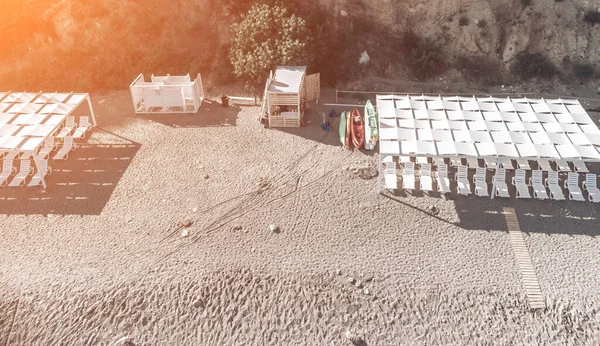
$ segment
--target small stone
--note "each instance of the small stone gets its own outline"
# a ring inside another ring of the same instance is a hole
[[[192,221],[189,219],[185,219],[181,222],[181,226],[186,227],[186,228],[191,226],[192,225]]]
[[[358,288],[362,288],[363,286],[363,285],[362,281],[358,280],[355,282],[355,286]]]
[[[182,237],[184,238],[189,236],[189,231],[188,229],[184,229],[183,231],[182,229],[181,236]]]
[[[131,337],[122,337],[115,342],[114,346],[135,346],[135,344],[133,342]]]
[[[271,232],[278,233],[279,233],[280,230],[278,226],[273,224],[272,223],[269,227]]]
[[[240,225],[234,225],[233,228],[233,230],[242,230],[242,226]]]
[[[197,299],[193,302],[193,306],[197,308],[203,307],[202,308],[205,306],[203,300],[199,298]]]
[[[356,282],[355,278],[351,277],[350,277],[347,279],[350,284],[354,284]]]
[[[193,213],[197,213],[198,212],[198,208],[195,207],[192,209]]]
[[[101,104],[105,102],[105,100],[101,100],[97,103],[100,104]]]
[[[363,291],[364,294],[366,295],[370,295],[370,290],[368,288],[364,288]]]
[[[351,342],[355,345],[359,345],[363,343],[363,341],[361,337],[354,331],[353,330],[347,329],[345,333],[345,337]]]
[[[251,248],[251,253],[254,253],[255,252],[255,248],[253,248],[255,247]]]
[[[342,275],[342,272],[339,268],[336,272],[337,275],[340,276]]]
[[[209,175],[205,175],[204,178],[205,179],[209,179]]]
[[[165,203],[168,201],[165,199],[163,199],[162,202]]]
[[[374,278],[374,276],[369,274],[363,276],[365,277],[363,278],[365,282],[371,282]]]

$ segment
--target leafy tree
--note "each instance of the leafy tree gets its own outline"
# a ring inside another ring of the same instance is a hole
[[[255,4],[250,9],[247,14],[242,16],[241,22],[233,24],[230,57],[234,70],[235,75],[244,79],[247,85],[252,91],[257,92],[262,88],[270,70],[279,65],[309,65],[314,61],[313,38],[305,20],[294,14],[290,14],[285,7],[277,6],[270,6],[266,4]]]

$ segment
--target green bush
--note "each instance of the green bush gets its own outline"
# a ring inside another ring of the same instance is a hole
[[[585,11],[583,19],[587,22],[593,25],[599,24],[600,22],[600,10],[589,10]]]
[[[521,0],[521,5],[522,3],[523,7],[527,7],[531,5],[532,4],[532,0]]]
[[[286,8],[278,6],[271,6],[264,4],[257,4],[252,6],[246,15],[242,16],[242,22],[232,24],[232,34],[230,56],[235,75],[244,79],[248,87],[256,93],[260,90],[269,71],[278,65],[310,65],[314,60],[314,52],[312,48],[312,35],[304,19],[294,14],[290,14]]]
[[[497,60],[493,58],[481,56],[459,56],[454,65],[457,70],[459,70],[465,79],[472,82],[480,83],[485,86],[497,86],[505,83],[506,77],[504,72],[501,66]]]
[[[573,70],[576,76],[582,80],[587,80],[593,77],[595,71],[594,66],[588,63],[577,63],[573,65]]]
[[[512,73],[526,80],[533,78],[551,78],[556,75],[558,71],[553,63],[545,56],[540,53],[522,52],[516,55],[515,61],[511,67]]]
[[[405,37],[408,46],[412,45],[408,59],[408,63],[411,68],[413,76],[420,80],[427,80],[443,72],[446,68],[445,59],[439,46],[430,40],[424,40],[419,38],[413,34],[407,34]]]
[[[467,26],[471,23],[470,22],[469,18],[465,15],[461,15],[459,19],[459,25],[462,26]]]

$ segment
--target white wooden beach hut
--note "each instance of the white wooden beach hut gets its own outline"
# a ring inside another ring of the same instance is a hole
[[[182,76],[156,76],[152,75],[149,82],[145,81],[142,73],[131,83],[130,88],[135,112],[144,114],[149,113],[196,113],[204,100],[204,93],[200,74],[192,81],[189,74]]]
[[[319,73],[306,76],[306,66],[278,66],[273,74],[272,70],[266,84],[261,110],[261,116],[267,115],[270,127],[300,127],[300,122],[304,114],[305,106],[305,102],[318,101],[320,90]]]

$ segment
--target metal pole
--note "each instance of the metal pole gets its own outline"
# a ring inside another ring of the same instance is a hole
[[[496,170],[495,175],[493,181],[491,197],[491,199],[494,199],[496,190],[496,181],[495,176],[497,176],[499,172],[500,166],[500,157],[498,157],[496,161]]]
[[[339,90],[335,89],[336,95],[335,93],[335,98],[337,104],[338,102],[338,91]]]

